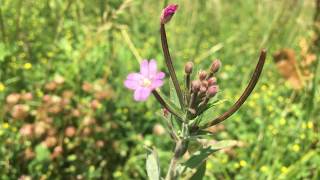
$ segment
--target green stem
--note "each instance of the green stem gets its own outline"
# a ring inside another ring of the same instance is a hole
[[[7,43],[6,42],[7,38],[6,40],[6,34],[4,22],[3,18],[2,9],[0,6],[0,28],[2,35],[3,42]]]
[[[162,47],[165,59],[166,64],[168,68],[169,72],[171,78],[177,94],[179,101],[181,109],[184,109],[183,96],[175,71],[170,54],[168,46],[167,38],[165,29],[165,25],[163,24],[161,24],[160,32],[161,36]]]
[[[168,170],[165,180],[174,180],[178,178],[179,174],[177,172],[177,166],[180,159],[185,153],[187,151],[188,145],[188,141],[184,140],[178,140],[176,143],[174,154],[171,160]]]

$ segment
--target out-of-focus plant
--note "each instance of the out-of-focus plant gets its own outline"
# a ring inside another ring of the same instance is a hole
[[[157,64],[155,60],[148,61],[144,60],[140,62],[140,73],[130,73],[124,83],[127,88],[134,91],[134,99],[137,101],[146,101],[148,97],[152,94],[163,107],[163,118],[167,126],[167,130],[175,144],[173,155],[165,178],[167,180],[179,179],[181,177],[195,179],[202,179],[206,170],[206,159],[213,153],[219,150],[236,145],[236,141],[228,140],[219,141],[213,144],[199,143],[208,140],[208,128],[216,125],[222,122],[228,118],[239,109],[249,96],[257,83],[262,72],[266,57],[266,51],[262,49],[256,68],[248,85],[241,96],[234,105],[229,108],[226,112],[216,118],[211,118],[210,113],[221,101],[216,97],[219,88],[216,75],[221,67],[221,60],[214,60],[211,65],[208,71],[203,70],[199,71],[198,76],[192,76],[194,66],[192,62],[186,63],[185,67],[184,86],[181,87],[177,76],[169,50],[165,26],[171,19],[178,9],[178,5],[172,4],[164,8],[160,18],[160,30],[162,46],[165,62],[171,79],[170,86],[170,98],[166,97],[159,89],[164,83],[163,80],[166,74],[157,71]],[[148,149],[149,152],[147,156],[146,165],[147,172],[149,179],[156,180],[162,179],[161,170],[156,148]],[[196,151],[186,160],[181,162],[181,158],[189,151]],[[190,146],[196,142],[196,148]]]

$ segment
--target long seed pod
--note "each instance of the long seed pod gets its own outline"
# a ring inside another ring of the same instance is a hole
[[[227,111],[220,116],[214,119],[214,120],[202,127],[200,128],[207,128],[213,126],[222,122],[228,118],[236,112],[242,105],[247,99],[251,93],[254,89],[258,81],[264,66],[267,53],[265,49],[263,49],[260,54],[259,60],[255,70],[248,85],[243,93],[233,106]]]

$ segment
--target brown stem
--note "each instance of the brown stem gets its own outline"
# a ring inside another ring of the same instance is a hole
[[[267,54],[265,49],[264,48],[261,52],[258,63],[250,81],[248,85],[243,93],[233,106],[227,111],[217,118],[212,121],[208,124],[201,128],[209,128],[207,127],[213,126],[222,122],[228,118],[236,112],[247,99],[255,87],[258,81],[264,66],[266,55]]]
[[[179,101],[182,110],[184,108],[183,101],[183,95],[175,72],[170,54],[168,46],[166,33],[165,26],[164,24],[161,24],[160,30],[162,46],[163,52],[165,59],[166,64],[168,68],[170,76],[174,85]]]

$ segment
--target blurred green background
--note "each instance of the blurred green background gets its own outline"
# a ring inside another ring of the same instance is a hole
[[[145,103],[133,102],[132,93],[123,87],[123,82],[129,72],[138,71],[139,60],[156,58],[162,70],[166,72],[159,35],[159,16],[166,2],[162,0],[78,0],[52,0],[46,1],[0,0],[0,175],[1,179],[146,179],[145,164],[146,151],[145,146],[156,146],[159,153],[163,171],[167,168],[173,145],[164,129],[161,119],[156,112],[162,110],[153,97]],[[315,0],[235,0],[231,1],[213,0],[176,0],[171,3],[179,3],[179,11],[167,27],[169,42],[178,76],[183,83],[183,64],[189,60],[194,61],[198,70],[208,68],[212,59],[219,58],[224,63],[218,78],[221,91],[219,97],[226,100],[212,116],[218,115],[228,108],[241,94],[248,82],[256,63],[261,48],[267,48],[269,53],[265,68],[257,87],[246,103],[236,114],[213,130],[212,140],[231,139],[239,141],[239,147],[214,154],[207,163],[206,179],[320,179],[319,130],[320,100],[317,80],[316,65],[314,60],[306,67],[305,62],[316,55],[310,50],[313,43],[313,18],[315,11]],[[290,48],[295,54],[296,62],[288,60],[283,64],[273,60],[272,54],[283,48]],[[310,78],[296,78],[294,68],[286,71],[286,67],[300,67]],[[167,82],[163,90],[168,91]]]

